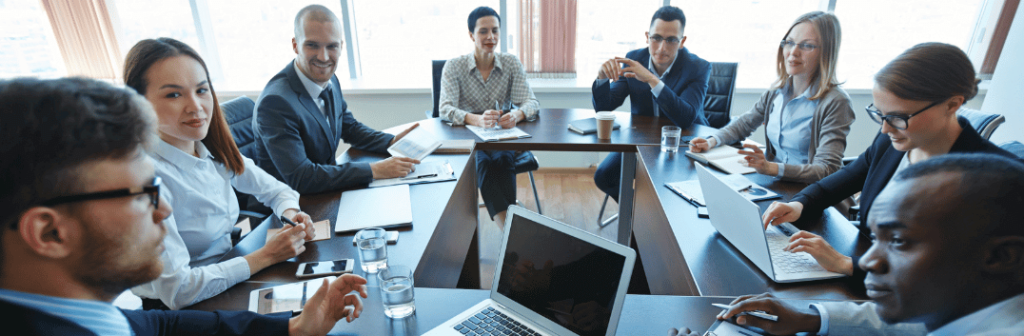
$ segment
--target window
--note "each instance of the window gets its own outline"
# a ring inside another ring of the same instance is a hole
[[[116,1],[111,7],[116,8],[117,13],[113,20],[115,27],[119,27],[118,44],[122,52],[122,59],[138,41],[163,37],[170,37],[187,44],[198,51],[203,55],[203,51],[200,47],[191,10],[189,0],[137,1],[120,1]]]
[[[294,35],[294,18],[300,9],[311,3],[305,2],[258,0],[218,0],[208,2],[213,36],[219,57],[218,63],[224,78],[223,83],[218,83],[217,89],[223,91],[238,91],[261,90],[271,78],[279,72],[297,56],[290,43]],[[340,52],[336,74],[341,81],[349,78],[348,58],[344,48]],[[339,0],[321,0],[312,3],[324,5],[341,18],[342,14]],[[210,67],[215,66],[213,61],[206,60]],[[230,13],[230,15],[217,15],[217,13]]]
[[[753,0],[685,1],[675,0],[672,5],[677,6],[683,10],[687,17],[685,47],[694,54],[710,62],[738,62],[737,79],[737,88],[768,88],[777,78],[776,65],[778,45],[794,20],[804,13],[819,10],[820,0],[777,0],[765,1]]]
[[[616,56],[624,57],[627,52],[647,46],[644,33],[648,31],[651,17],[655,11],[663,5],[663,0],[652,0],[630,1],[628,5],[624,6],[622,1],[616,0],[586,0],[578,2],[576,67],[577,77],[582,79],[595,78],[602,63]]]
[[[871,88],[873,84],[873,75],[887,63],[913,45],[924,42],[942,42],[955,45],[967,52],[973,30],[984,0],[962,0],[955,3],[926,0],[859,0],[855,1],[839,1],[836,5],[835,12],[843,27],[843,41],[840,51],[838,73],[840,80],[846,80],[846,88]]]
[[[64,76],[66,72],[60,53],[56,45],[51,28],[46,14],[38,1],[24,1],[0,0],[0,29],[3,33],[0,37],[0,78],[26,77],[53,78]]]
[[[362,76],[376,81],[389,80],[397,83],[408,82],[409,78],[419,78],[413,82],[430,85],[430,60],[448,59],[471,53],[474,47],[470,38],[467,20],[470,12],[478,6],[488,6],[499,12],[499,1],[495,0],[471,2],[450,0],[446,1],[419,0],[371,1],[367,0],[354,3]],[[507,34],[509,25],[507,18],[502,18],[502,32]],[[501,43],[508,43],[507,35],[503,35]]]

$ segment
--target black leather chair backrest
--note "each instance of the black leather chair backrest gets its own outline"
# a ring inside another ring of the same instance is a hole
[[[442,72],[447,60],[432,60],[432,84],[433,106],[432,117],[435,118],[439,117],[439,101],[441,86],[441,82]]]
[[[704,103],[704,113],[711,127],[720,128],[728,124],[730,120],[730,112],[735,86],[738,63],[711,62],[712,68]]]
[[[1015,141],[1010,141],[999,145],[999,147],[1010,152],[1014,154],[1020,158],[1024,159],[1024,146],[1021,142]]]
[[[252,120],[255,104],[253,100],[245,96],[241,96],[221,104],[221,108],[224,113],[230,128],[233,137],[242,155],[251,159],[255,157],[254,132],[252,126]]]

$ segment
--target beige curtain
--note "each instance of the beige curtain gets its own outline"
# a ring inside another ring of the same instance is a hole
[[[528,73],[575,73],[576,30],[577,0],[519,0],[519,40],[520,52],[519,56]]]
[[[100,79],[120,81],[123,61],[105,0],[40,0],[48,16],[69,76],[82,76]]]

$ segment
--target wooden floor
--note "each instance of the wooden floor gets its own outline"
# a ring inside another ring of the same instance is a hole
[[[616,220],[603,228],[599,227],[597,219],[605,194],[596,187],[593,181],[594,169],[577,168],[573,169],[550,169],[540,168],[534,175],[543,213],[546,216],[612,240],[616,239],[618,224]],[[490,219],[485,207],[479,207],[481,284],[484,289],[489,289],[492,283],[497,259],[501,248],[502,232],[496,223]],[[535,199],[530,184],[529,175],[524,173],[517,176],[517,197],[524,207],[533,211],[537,210]],[[608,218],[618,212],[618,204],[610,198],[603,218]]]

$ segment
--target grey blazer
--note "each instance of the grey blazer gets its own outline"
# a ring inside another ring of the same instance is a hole
[[[872,302],[861,304],[850,302],[824,302],[822,303],[829,316],[829,326],[828,335],[832,336],[845,335],[926,335],[928,332],[922,323],[907,323],[887,324],[879,318],[875,310],[876,304]],[[958,330],[952,332],[975,336],[990,335],[1024,335],[1024,322],[1021,318],[1021,313],[1024,309],[1024,295],[1019,295],[1013,299],[969,330]]]
[[[264,170],[302,194],[334,190],[372,183],[372,173],[369,163],[362,162],[337,164],[335,155],[340,139],[350,144],[354,148],[371,152],[384,153],[394,136],[374,130],[357,121],[349,110],[341,92],[337,76],[332,76],[330,83],[335,108],[327,111],[329,122],[305,89],[295,70],[293,63],[289,62],[284,69],[270,80],[257,101],[252,121],[255,135],[256,157],[254,161]]]
[[[818,181],[841,168],[843,155],[847,144],[846,138],[855,119],[850,98],[844,90],[837,86],[820,99],[812,118],[810,129],[811,139],[808,151],[809,163],[803,165],[785,164],[783,179],[807,183]],[[729,144],[749,136],[761,125],[766,125],[778,90],[768,89],[751,109],[734,120],[713,135],[720,144]],[[768,160],[774,160],[776,151],[765,134],[765,143],[767,150],[765,154]]]

